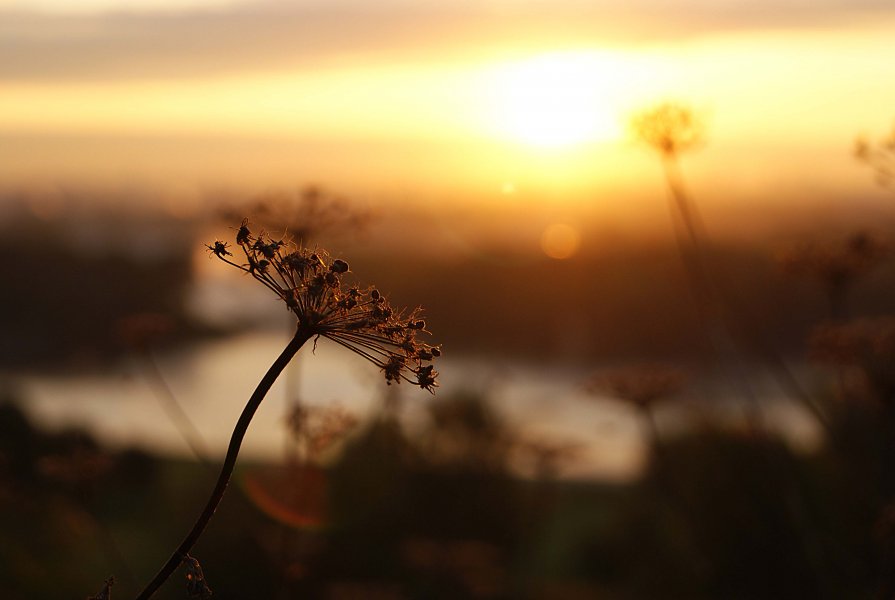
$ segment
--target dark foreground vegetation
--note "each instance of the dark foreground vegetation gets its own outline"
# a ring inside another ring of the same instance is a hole
[[[770,435],[705,426],[679,436],[653,440],[648,471],[637,482],[621,484],[556,480],[566,457],[561,449],[526,443],[497,418],[485,399],[472,394],[441,399],[431,407],[429,429],[410,437],[396,422],[393,406],[340,441],[345,445],[325,462],[299,462],[276,466],[241,464],[231,492],[193,553],[202,558],[205,576],[219,598],[798,598],[889,597],[892,589],[895,543],[894,504],[895,419],[890,408],[857,402],[836,410],[828,447],[810,456],[796,455]],[[36,430],[8,398],[0,407],[0,578],[4,599],[80,597],[70,591],[98,589],[96,573],[115,573],[114,597],[131,597],[190,523],[206,496],[214,475],[198,463],[158,459],[137,451],[109,452],[81,432],[48,433]],[[184,598],[186,591],[182,573],[159,592],[159,598]]]

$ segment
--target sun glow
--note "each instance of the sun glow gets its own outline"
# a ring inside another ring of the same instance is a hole
[[[546,148],[566,147],[588,142],[615,139],[621,135],[620,116],[621,97],[625,91],[627,74],[620,59],[604,53],[583,51],[569,51],[545,54],[497,67],[493,73],[494,89],[494,120],[502,134],[525,144]]]

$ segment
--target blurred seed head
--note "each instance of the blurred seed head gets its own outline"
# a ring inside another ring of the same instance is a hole
[[[809,340],[809,357],[817,362],[843,366],[864,364],[869,360],[885,359],[890,362],[891,369],[895,372],[895,317],[888,316],[877,318],[860,319],[841,324],[824,324],[815,329]]]
[[[513,449],[514,462],[520,465],[527,472],[541,479],[551,479],[557,476],[563,468],[580,460],[584,452],[582,444],[571,442],[565,442],[544,438],[528,438],[520,436],[516,439]]]
[[[848,236],[845,240],[820,244],[803,244],[780,253],[777,258],[785,272],[812,276],[831,286],[844,285],[881,264],[890,254],[889,246],[880,238],[865,231],[858,231]]]
[[[635,139],[651,147],[664,156],[674,156],[684,151],[698,147],[704,142],[704,133],[705,129],[703,121],[687,106],[672,102],[665,102],[653,107],[642,111],[634,115],[630,122],[630,128]]]
[[[624,401],[632,404],[642,409],[648,409],[658,402],[672,397],[684,388],[687,378],[681,370],[670,367],[657,365],[624,368],[596,376],[586,383],[586,388],[592,393],[608,393]]]
[[[849,397],[859,399],[872,399],[883,405],[895,408],[895,316],[854,320],[846,323],[822,325],[815,330],[809,341],[809,356],[812,360],[844,369],[851,375],[857,375],[857,379],[850,378],[852,389],[842,390],[849,393]]]
[[[287,417],[287,424],[290,432],[295,440],[301,444],[305,452],[307,460],[314,461],[319,460],[321,456],[345,440],[358,426],[358,420],[356,416],[339,406],[314,407],[303,405],[296,405]]]
[[[308,185],[297,189],[287,190],[274,190],[260,194],[239,206],[224,210],[222,216],[229,221],[235,220],[242,214],[253,214],[263,225],[283,227],[297,240],[304,244],[322,235],[335,230],[350,230],[355,231],[363,229],[371,218],[370,212],[359,207],[344,197],[334,194],[318,185]]]

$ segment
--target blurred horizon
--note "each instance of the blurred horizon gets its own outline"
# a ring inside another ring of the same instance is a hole
[[[733,3],[640,1],[622,6],[612,2],[460,2],[447,5],[425,2],[135,2],[0,2],[0,166],[0,190],[85,187],[197,194],[226,190],[242,193],[315,182],[349,195],[408,204],[508,205],[580,206],[589,202],[623,214],[647,177],[655,177],[655,195],[661,194],[659,175],[649,154],[630,139],[626,121],[637,111],[663,100],[685,102],[707,122],[707,145],[686,159],[685,167],[707,210],[714,206],[798,202],[815,193],[827,200],[881,197],[864,171],[848,156],[855,136],[886,130],[893,117],[895,90],[888,84],[888,51],[895,26],[895,9],[885,2]]]

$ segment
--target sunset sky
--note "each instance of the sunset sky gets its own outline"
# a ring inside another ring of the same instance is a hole
[[[708,122],[709,143],[694,159],[693,171],[713,184],[730,186],[742,194],[758,193],[755,187],[847,189],[871,179],[848,156],[857,134],[883,135],[895,117],[895,89],[891,74],[895,35],[895,5],[885,0],[758,1],[692,0],[460,0],[444,2],[417,0],[317,0],[297,2],[137,0],[0,0],[0,183],[6,185],[99,180],[133,183],[264,185],[312,180],[348,188],[410,193],[420,190],[459,189],[507,195],[528,188],[563,192],[622,188],[653,172],[628,136],[626,122],[632,112],[668,98],[692,105]]]

